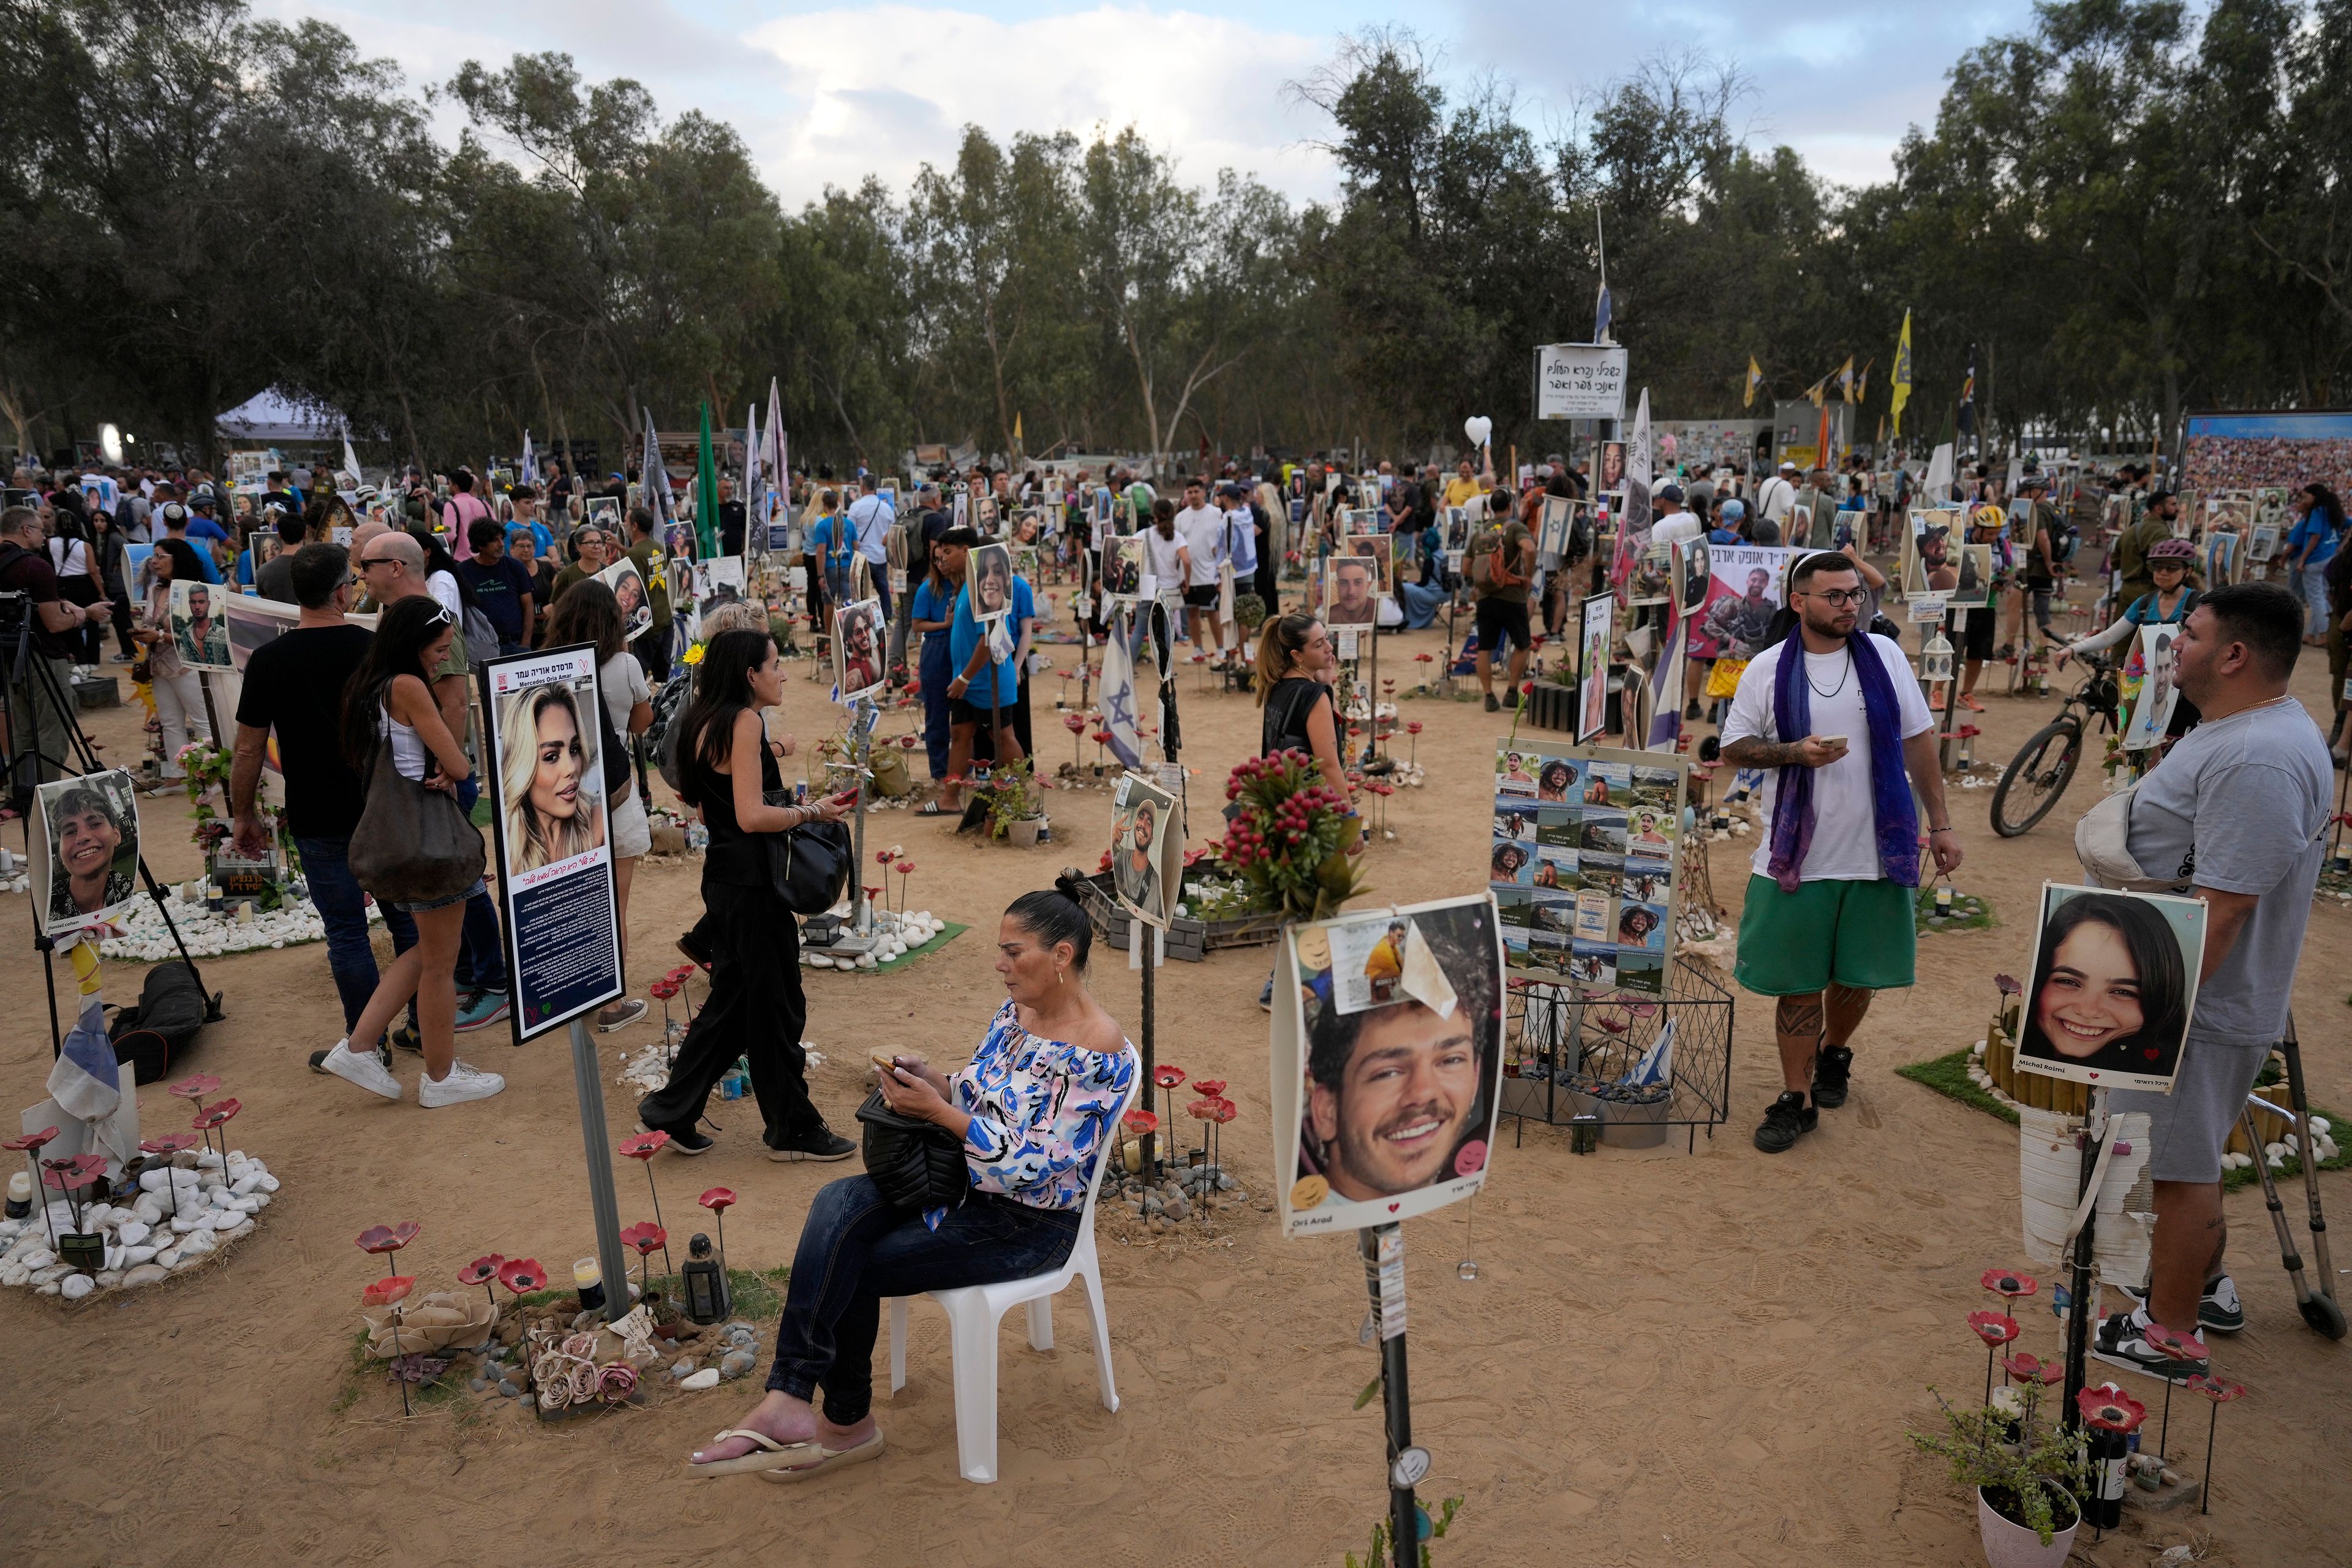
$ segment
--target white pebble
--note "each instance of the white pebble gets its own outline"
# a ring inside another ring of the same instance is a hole
[[[122,1261],[125,1268],[133,1268],[152,1261],[158,1254],[158,1248],[145,1245],[133,1245],[123,1248]]]
[[[132,1246],[145,1241],[152,1229],[150,1225],[137,1218],[131,1218],[120,1223],[117,1232],[118,1238],[124,1246]]]
[[[720,1380],[720,1371],[715,1367],[704,1367],[682,1380],[679,1386],[686,1391],[701,1391],[716,1387]]]
[[[68,1300],[79,1300],[91,1293],[96,1288],[95,1282],[89,1276],[77,1272],[67,1275],[59,1283],[59,1293]]]

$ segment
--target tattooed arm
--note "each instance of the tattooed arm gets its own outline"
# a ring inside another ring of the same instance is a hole
[[[1846,741],[1827,742],[1814,735],[1793,742],[1770,742],[1758,736],[1745,736],[1720,748],[1723,761],[1737,768],[1776,768],[1791,765],[1819,768],[1845,756],[1848,748]]]

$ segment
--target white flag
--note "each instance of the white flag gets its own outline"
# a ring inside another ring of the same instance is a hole
[[[1100,706],[1110,750],[1125,768],[1140,767],[1140,742],[1133,666],[1128,642],[1132,634],[1132,607],[1123,607],[1113,621],[1104,648]]]
[[[526,428],[519,472],[519,482],[534,485],[539,482],[538,462],[532,439],[530,431]]]
[[[363,475],[355,451],[346,430],[342,442],[343,451],[342,462],[344,471],[350,475],[352,485],[355,488],[363,482]]]

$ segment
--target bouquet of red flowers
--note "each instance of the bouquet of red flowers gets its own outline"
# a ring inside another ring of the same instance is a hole
[[[1257,889],[1262,903],[1292,918],[1318,920],[1364,889],[1348,851],[1360,835],[1360,823],[1345,794],[1329,786],[1310,753],[1294,749],[1243,762],[1231,773],[1227,787],[1229,827],[1219,850],[1226,866]]]

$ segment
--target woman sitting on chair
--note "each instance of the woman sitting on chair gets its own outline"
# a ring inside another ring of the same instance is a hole
[[[870,1415],[872,1363],[882,1300],[1022,1279],[1058,1268],[1073,1251],[1095,1167],[1139,1069],[1134,1049],[1083,983],[1092,935],[1086,913],[1065,886],[1015,900],[1001,921],[996,965],[1009,994],[967,1066],[950,1078],[907,1054],[880,1074],[881,1092],[894,1110],[944,1126],[961,1139],[971,1191],[961,1205],[919,1213],[894,1206],[866,1174],[830,1183],[815,1195],[797,1247],[764,1400],[688,1461],[693,1474],[755,1473],[783,1483],[878,1456],[884,1440]]]

